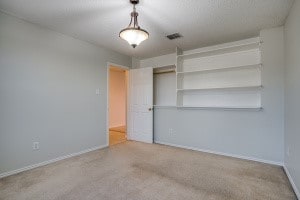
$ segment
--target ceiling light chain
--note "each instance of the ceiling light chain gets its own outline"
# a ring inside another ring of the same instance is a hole
[[[132,17],[134,20],[134,26],[135,28],[139,28],[137,19],[138,15],[138,13],[136,11],[135,4],[133,4],[133,12],[131,14],[131,21],[129,25],[129,27],[132,21]]]

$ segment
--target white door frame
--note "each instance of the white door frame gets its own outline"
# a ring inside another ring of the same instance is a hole
[[[113,63],[111,62],[107,62],[107,69],[106,67],[107,73],[107,100],[106,117],[107,121],[106,126],[106,145],[109,146],[109,92],[110,84],[109,86],[110,78],[110,66],[112,66],[124,69],[128,71],[128,74],[130,68],[126,66],[118,64]],[[129,84],[129,80],[127,80],[126,83],[126,91],[127,89],[126,96],[126,131],[128,134],[128,116],[129,100],[128,91],[129,87],[128,82]],[[126,77],[129,78],[129,77],[130,76]]]

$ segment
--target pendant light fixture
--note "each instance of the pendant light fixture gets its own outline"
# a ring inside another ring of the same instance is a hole
[[[121,38],[125,40],[134,48],[149,37],[149,33],[145,30],[140,28],[139,24],[138,26],[137,16],[138,18],[138,13],[136,12],[135,5],[139,3],[139,0],[130,0],[130,3],[133,4],[133,12],[131,12],[131,19],[129,24],[128,27],[120,31],[119,36]]]

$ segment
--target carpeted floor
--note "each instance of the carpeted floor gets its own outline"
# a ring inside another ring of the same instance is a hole
[[[185,199],[192,200],[295,200],[296,198],[282,168],[270,165],[188,150],[153,144],[146,144],[135,142],[127,142],[104,149],[92,152],[5,178],[0,180],[0,200],[7,200],[46,200],[50,199],[69,200],[99,200],[159,200],[181,200]]]

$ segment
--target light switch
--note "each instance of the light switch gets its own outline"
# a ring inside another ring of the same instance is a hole
[[[100,89],[96,89],[96,95],[101,95],[101,93]]]

